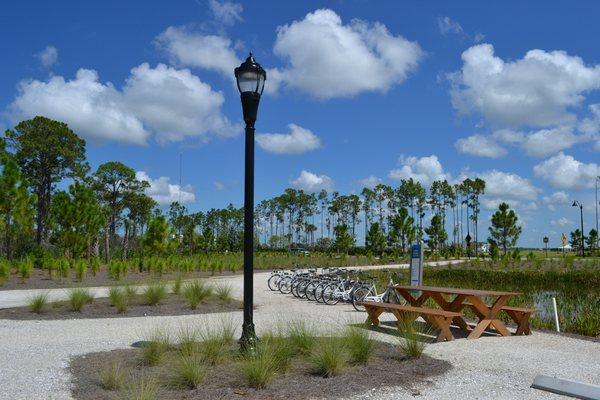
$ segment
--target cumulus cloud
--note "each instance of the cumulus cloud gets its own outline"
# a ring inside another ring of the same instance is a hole
[[[596,177],[600,175],[600,166],[594,163],[587,164],[579,161],[573,157],[560,152],[560,153],[534,166],[534,174],[539,177],[545,180],[553,187],[560,189],[572,189],[576,190],[594,187]]]
[[[572,128],[567,126],[548,129],[543,129],[532,133],[526,136],[522,142],[522,146],[528,155],[536,157],[546,157],[558,153],[559,151],[567,149],[580,142],[586,139],[585,137],[576,135],[573,132]]]
[[[495,55],[493,46],[489,44],[480,44],[471,47],[462,53],[463,68],[450,76],[452,87],[450,92],[453,106],[461,113],[480,112],[491,124],[505,127],[514,126],[548,126],[575,122],[575,117],[569,109],[581,105],[585,93],[600,88],[600,66],[589,66],[579,57],[569,55],[563,51],[529,50],[523,58],[512,61],[505,61]]]
[[[226,1],[210,0],[209,3],[209,8],[214,18],[219,22],[225,25],[232,25],[237,22],[242,21],[242,16],[243,8],[242,4],[233,2]]]
[[[442,35],[446,35],[449,33],[460,35],[464,34],[463,28],[462,28],[461,24],[447,16],[440,17],[439,16],[437,20],[439,30]]]
[[[508,203],[514,207],[526,201],[530,202],[525,206],[531,210],[531,201],[536,200],[540,190],[533,185],[529,180],[516,174],[499,171],[494,169],[477,175],[486,182],[485,193],[482,199],[482,204],[489,209],[493,209],[497,207],[499,203],[504,202]]]
[[[195,67],[215,71],[220,73],[229,78],[233,79],[233,68],[239,65],[241,61],[238,58],[233,47],[232,41],[227,37],[215,35],[207,35],[191,31],[184,27],[169,27],[157,37],[156,42],[160,48],[164,50],[173,64],[190,67]]]
[[[412,178],[428,188],[434,180],[441,180],[450,179],[450,176],[444,172],[441,163],[436,155],[430,155],[432,156],[417,158],[419,157],[401,157],[399,163],[401,167],[390,171],[388,176],[392,179],[399,181],[403,179],[408,179]]]
[[[314,133],[307,129],[294,124],[289,124],[287,128],[291,129],[289,134],[272,133],[259,134],[256,136],[256,140],[260,147],[265,151],[277,154],[301,154],[321,147],[321,140]]]
[[[210,134],[226,137],[237,134],[241,128],[231,123],[221,112],[224,99],[222,93],[213,91],[211,87],[186,69],[175,69],[159,63],[154,69],[145,63],[132,69],[122,89],[118,90],[111,82],[102,83],[95,70],[79,69],[74,79],[68,80],[61,76],[54,76],[45,81],[33,80],[23,81],[19,84],[17,97],[9,107],[9,113],[14,121],[39,115],[67,122],[77,133],[86,138],[101,141],[107,140],[144,145],[153,133],[159,141],[181,140],[187,137],[197,137],[205,141]]]
[[[359,184],[363,187],[369,188],[372,189],[383,181],[381,179],[375,176],[372,175],[363,179],[359,180]]]
[[[565,217],[561,217],[560,219],[554,220],[551,221],[551,225],[556,226],[564,227],[570,225],[572,225],[572,222],[568,219]]]
[[[55,46],[48,45],[40,52],[35,55],[39,60],[42,65],[47,68],[51,67],[58,62],[58,50]]]
[[[145,192],[148,196],[152,198],[160,205],[167,205],[177,201],[183,204],[195,202],[195,195],[191,186],[187,185],[182,187],[178,185],[170,183],[170,178],[166,177],[160,177],[156,179],[151,179],[145,171],[138,171],[136,174],[136,178],[141,181],[147,181],[150,185]]]
[[[320,175],[304,170],[302,170],[299,176],[295,179],[290,181],[293,187],[304,190],[305,191],[311,193],[317,192],[324,189],[327,190],[332,190],[334,183],[332,179],[326,175]]]
[[[340,16],[330,9],[320,9],[306,15],[304,19],[279,27],[274,48],[275,53],[287,61],[287,65],[279,71],[270,74],[271,80],[276,86],[280,83],[294,89],[301,90],[318,99],[327,99],[337,97],[350,97],[360,93],[376,91],[385,92],[395,85],[402,83],[417,66],[424,54],[417,42],[412,42],[399,35],[393,35],[381,22],[369,23],[359,20],[353,20],[346,24],[342,22]]]
[[[564,205],[570,205],[570,199],[567,193],[563,191],[558,191],[553,193],[549,196],[544,196],[541,201],[547,206],[550,211],[555,211],[557,206]]]
[[[463,153],[481,157],[498,158],[505,156],[507,154],[507,150],[501,146],[491,137],[482,135],[473,135],[466,138],[459,139],[455,144],[455,146],[460,153]]]

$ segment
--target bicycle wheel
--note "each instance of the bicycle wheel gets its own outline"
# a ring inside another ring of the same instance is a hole
[[[281,293],[285,294],[289,294],[291,291],[291,286],[292,278],[290,277],[285,277],[281,279],[280,279],[278,283],[278,289]]]
[[[337,288],[337,286],[332,284],[327,286],[326,286],[323,291],[323,302],[328,305],[334,305],[338,303],[340,299],[336,294]]]
[[[323,290],[326,285],[327,284],[322,283],[318,285],[317,285],[314,292],[314,296],[315,300],[319,303],[323,303],[323,297],[322,299],[323,291]]]
[[[278,289],[278,282],[281,278],[282,277],[278,274],[274,274],[276,275],[272,275],[268,280],[268,286],[271,291],[277,291]]]
[[[365,311],[365,307],[357,303],[362,301],[366,298],[365,297],[374,295],[374,294],[371,288],[364,286],[362,286],[354,290],[352,298],[352,304],[355,309],[355,310],[360,311]]]
[[[316,301],[315,294],[317,284],[314,282],[309,282],[304,291],[306,299],[310,301]]]
[[[306,289],[308,286],[309,282],[308,281],[304,281],[299,284],[297,289],[296,290],[298,294],[299,298],[306,298]]]

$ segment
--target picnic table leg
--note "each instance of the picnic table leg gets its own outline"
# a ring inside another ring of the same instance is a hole
[[[529,320],[532,313],[522,312],[517,312],[510,310],[506,310],[507,313],[513,320],[518,326],[515,335],[531,335],[530,326]]]
[[[446,301],[443,296],[439,293],[431,293],[430,297],[444,310],[447,311],[456,312],[460,313],[464,307],[464,302],[467,297],[466,295],[457,295],[455,299],[450,302]],[[472,330],[462,316],[453,317],[453,321],[462,329],[466,331]]]
[[[454,340],[453,336],[450,329],[450,324],[452,321],[452,317],[443,317],[439,316],[427,315],[426,318],[435,326],[440,329],[440,333],[438,335],[436,339],[437,342],[441,342],[445,340],[450,341]]]
[[[430,297],[429,293],[422,292],[420,296],[416,298],[412,296],[409,290],[402,288],[396,288],[396,291],[412,306],[417,307],[421,307],[424,302]]]
[[[380,307],[372,307],[366,306],[365,308],[367,312],[368,316],[365,322],[365,325],[369,325],[372,324],[376,326],[380,325],[379,317],[384,311],[384,309]]]
[[[468,337],[468,339],[474,339],[479,338],[486,328],[491,325],[503,336],[510,336],[510,332],[506,328],[502,321],[496,318],[497,314],[506,303],[509,296],[499,296],[498,298],[491,307],[487,306],[478,296],[469,296],[470,303],[472,304],[473,308],[477,310],[484,318],[480,320],[476,327],[471,332]]]

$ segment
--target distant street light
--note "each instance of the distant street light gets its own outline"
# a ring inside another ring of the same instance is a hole
[[[234,71],[241,99],[245,124],[245,181],[244,204],[244,287],[243,291],[244,311],[242,333],[239,343],[243,351],[254,349],[256,342],[255,328],[253,322],[253,282],[254,210],[254,160],[255,124],[260,99],[266,79],[266,71],[258,64],[250,53],[249,57],[238,67]]]
[[[583,205],[579,201],[575,200],[572,205],[574,207],[579,207],[580,209],[581,232],[581,256],[584,257],[585,255],[584,231],[583,216]]]

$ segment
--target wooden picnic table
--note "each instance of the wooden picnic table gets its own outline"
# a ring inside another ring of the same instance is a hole
[[[465,331],[469,331],[468,339],[475,339],[480,337],[484,331],[490,327],[494,329],[503,336],[510,336],[510,333],[503,322],[497,316],[498,314],[506,304],[509,298],[513,296],[521,295],[521,293],[500,291],[451,288],[424,286],[413,286],[397,285],[393,288],[414,307],[421,307],[427,299],[431,299],[442,309],[446,311],[461,313],[465,307],[471,307],[480,320],[473,329],[468,325],[463,316],[458,316],[453,318],[453,322]],[[485,302],[484,298],[495,298],[490,306]],[[446,300],[443,295],[450,295],[455,297],[450,300]],[[421,293],[416,297],[412,295],[416,292]]]

